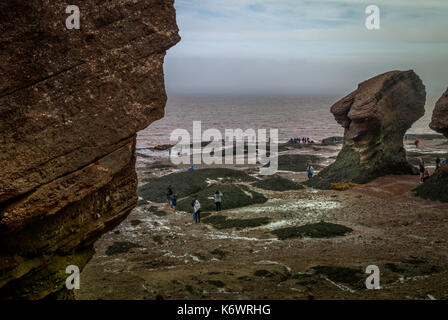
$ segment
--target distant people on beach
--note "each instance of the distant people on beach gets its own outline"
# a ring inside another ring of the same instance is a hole
[[[214,196],[214,200],[216,207],[216,212],[217,212],[221,211],[222,207],[222,202],[223,194],[218,190],[216,190],[215,194],[212,196]]]
[[[170,206],[172,201],[172,198],[171,198],[173,194],[172,187],[173,186],[169,185],[165,192],[167,203],[168,206]]]
[[[312,179],[314,173],[314,169],[312,165],[310,164],[312,163],[308,163],[307,170],[307,175],[309,180]]]
[[[301,138],[298,137],[294,138],[290,138],[288,142],[290,144],[304,144],[302,145],[309,144],[314,144],[314,140],[308,137],[303,137]]]
[[[194,220],[196,224],[200,223],[200,210],[201,206],[199,200],[197,199],[197,195],[195,195],[194,198],[193,202],[192,200],[193,214],[193,220]]]

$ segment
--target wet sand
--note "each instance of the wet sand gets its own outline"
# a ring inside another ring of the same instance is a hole
[[[209,223],[193,224],[192,213],[174,212],[161,204],[141,203],[119,227],[103,236],[95,245],[96,254],[81,273],[81,289],[76,293],[78,299],[308,299],[312,296],[316,299],[448,299],[448,203],[435,202],[414,197],[411,190],[418,185],[418,176],[386,176],[367,184],[344,191],[306,189],[282,192],[251,188],[270,199],[265,203],[231,210],[224,210],[220,214],[232,219],[248,219],[268,217],[270,222],[259,227],[238,229],[216,229]],[[311,238],[306,236],[294,239],[280,240],[271,232],[280,228],[305,225],[322,221],[342,225],[354,230],[346,235],[329,238]],[[187,167],[147,170],[147,164],[168,160],[152,157],[138,159],[138,172],[141,182],[150,175],[161,176]],[[365,270],[368,265],[377,265],[381,272],[381,290],[366,290],[364,283],[366,277]],[[336,146],[296,150],[293,152],[318,154],[324,158],[321,163],[327,165],[339,150]],[[448,147],[443,140],[423,140],[418,152],[448,151]],[[305,180],[305,172],[280,172],[282,176],[298,182]],[[336,268],[337,274],[321,272],[322,267]],[[120,249],[120,243],[124,249],[122,253],[111,254],[113,247]],[[159,208],[158,214],[154,214],[154,206]],[[408,150],[414,149],[409,141]],[[251,166],[238,167],[247,170]]]

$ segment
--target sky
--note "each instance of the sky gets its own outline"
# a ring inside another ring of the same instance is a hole
[[[430,96],[441,96],[448,86],[448,0],[176,0],[177,20],[182,41],[168,52],[165,65],[167,93],[214,94],[281,94],[340,95],[356,90],[357,84],[378,74],[393,70],[414,70],[422,79]],[[364,24],[368,16],[365,11],[370,4],[380,8],[380,30],[368,30]]]

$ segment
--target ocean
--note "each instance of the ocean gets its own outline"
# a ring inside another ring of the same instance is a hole
[[[219,129],[223,134],[225,129],[269,129],[278,129],[279,141],[286,142],[292,137],[308,137],[316,141],[332,136],[342,136],[344,130],[334,119],[329,108],[342,97],[330,96],[315,96],[229,95],[169,95],[164,118],[155,122],[145,129],[139,132],[137,140],[137,148],[146,148],[161,144],[170,144],[170,133],[176,129],[185,129],[192,134],[193,121],[202,121],[202,131],[213,128]],[[427,98],[426,115],[418,120],[408,132],[416,134],[435,133],[429,127],[430,119],[437,98]]]

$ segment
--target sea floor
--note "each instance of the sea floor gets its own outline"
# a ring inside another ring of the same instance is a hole
[[[254,189],[270,199],[265,203],[219,212],[230,219],[252,219],[267,217],[270,222],[251,228],[218,229],[208,223],[194,224],[191,213],[173,211],[163,204],[141,203],[120,226],[105,235],[95,244],[96,254],[83,270],[81,276],[81,288],[76,293],[77,299],[379,299],[448,299],[448,203],[435,202],[415,197],[411,191],[419,184],[417,176],[386,176],[367,184],[344,191],[306,189],[282,192]],[[321,222],[332,223],[353,229],[346,235],[326,238],[314,238],[306,236],[281,240],[275,235],[275,230],[296,227]],[[365,288],[366,268],[370,265],[379,266],[381,290],[369,290]],[[155,157],[139,159],[138,172],[141,181],[148,176],[145,164],[161,160]],[[298,182],[305,180],[305,172],[280,172],[280,175]],[[315,150],[327,160],[335,155],[335,147],[331,147]],[[185,168],[156,169],[151,174],[158,177]],[[437,141],[426,141],[424,151],[443,149]]]

